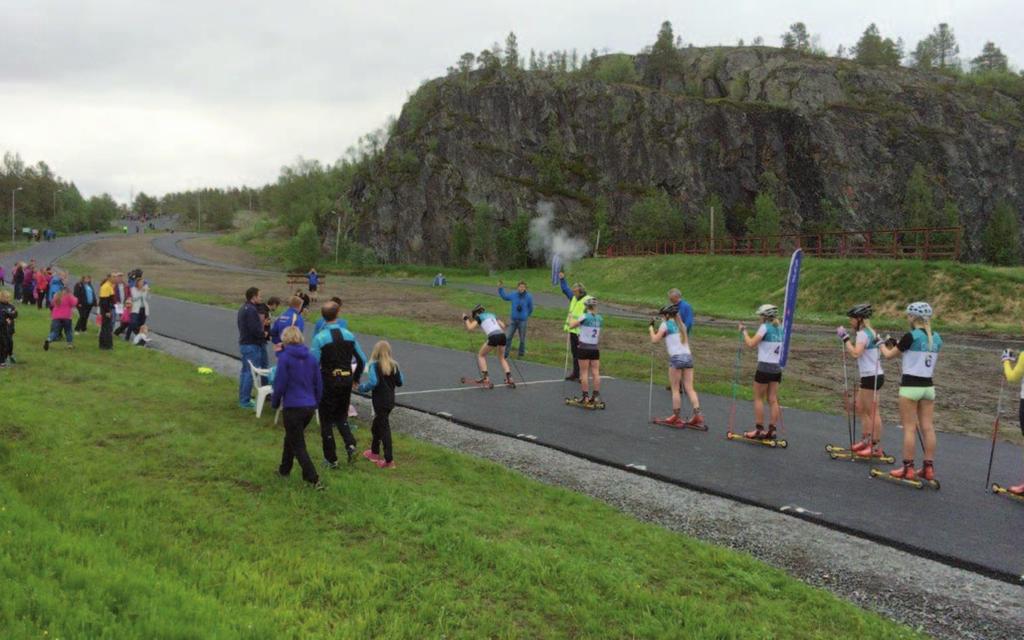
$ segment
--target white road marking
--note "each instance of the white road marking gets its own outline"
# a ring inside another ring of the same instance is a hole
[[[633,469],[641,471],[646,471],[647,469],[648,468],[644,465],[640,465],[631,463],[626,465],[626,469],[627,468]]]
[[[396,396],[436,393],[475,390],[480,390],[484,388],[474,384],[468,384],[456,387],[437,389],[432,389],[416,391],[396,392]],[[530,385],[549,384],[561,382],[565,382],[565,380],[561,379],[544,380],[521,382],[516,383],[516,387]],[[495,390],[504,387],[503,383],[495,383]],[[612,378],[605,376],[601,376],[602,380]]]
[[[527,434],[521,433],[516,435],[517,438],[519,438],[531,440],[536,440],[537,436],[531,434]]]
[[[791,511],[798,514],[802,515],[807,514],[805,515],[821,516],[823,513],[809,510],[802,507],[789,505],[785,505],[780,508],[780,512],[787,512]]]

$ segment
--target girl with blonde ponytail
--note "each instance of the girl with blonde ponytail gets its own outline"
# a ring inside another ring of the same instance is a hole
[[[903,434],[903,464],[889,473],[892,478],[900,480],[932,482],[935,478],[934,457],[936,446],[936,437],[934,429],[934,402],[936,397],[933,376],[942,342],[942,337],[931,329],[932,307],[926,302],[915,302],[908,305],[906,312],[911,328],[899,341],[889,338],[881,348],[882,355],[889,359],[902,353],[902,375],[899,393],[899,402]],[[923,468],[918,472],[914,467],[916,432],[920,430],[924,452]]]

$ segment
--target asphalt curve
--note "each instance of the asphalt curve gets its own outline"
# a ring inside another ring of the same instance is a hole
[[[708,433],[675,430],[647,423],[648,384],[609,378],[601,391],[609,408],[594,412],[565,406],[564,399],[578,388],[560,381],[562,370],[527,362],[517,363],[527,383],[514,390],[500,387],[488,391],[460,385],[459,377],[475,375],[474,357],[467,353],[400,341],[392,341],[408,383],[397,400],[404,406],[446,416],[466,425],[523,439],[692,488],[790,514],[1016,584],[1024,571],[1024,556],[1019,547],[1020,530],[1024,530],[1024,504],[992,495],[983,487],[990,445],[986,440],[941,432],[936,463],[942,490],[918,490],[869,477],[865,463],[830,460],[823,449],[827,443],[847,440],[845,418],[794,410],[785,411],[786,450],[726,440],[730,399],[703,394],[702,403],[711,428]],[[152,297],[153,331],[237,357],[235,311],[158,296]],[[1000,442],[992,478],[1004,484],[1021,476],[1022,448]],[[658,351],[653,413],[667,414],[670,402],[663,387],[662,352]],[[29,253],[39,261],[50,262],[78,244],[68,247],[58,242],[35,244]],[[890,424],[886,426],[885,449],[898,453],[901,431]],[[739,430],[752,424],[751,404],[744,402],[738,408],[736,423]],[[750,380],[754,361],[745,354],[743,380]],[[361,345],[368,352],[376,337],[360,334]],[[938,419],[941,430],[943,391],[940,387]],[[893,384],[882,392],[896,393]],[[785,402],[785,382],[780,392]]]

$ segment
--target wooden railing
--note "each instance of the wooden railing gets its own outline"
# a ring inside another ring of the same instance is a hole
[[[678,254],[704,255],[711,254],[746,256],[784,256],[801,247],[806,255],[825,258],[884,258],[934,260],[958,260],[961,254],[963,227],[945,227],[940,228],[914,228],[880,231],[842,231],[813,234],[787,234],[772,236],[742,238],[728,237],[715,240],[713,248],[709,238],[611,245],[606,248],[603,255],[609,257]]]

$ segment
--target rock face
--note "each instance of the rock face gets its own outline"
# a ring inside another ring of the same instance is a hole
[[[657,190],[665,191],[686,219],[694,220],[712,194],[721,198],[727,212],[750,211],[766,171],[778,177],[776,199],[784,211],[783,231],[808,231],[832,211],[832,223],[848,230],[891,229],[904,224],[901,200],[914,164],[922,164],[934,181],[937,208],[952,200],[967,231],[967,254],[976,254],[982,229],[1000,198],[1024,211],[1024,103],[1020,98],[935,73],[865,67],[843,60],[810,57],[774,48],[684,48],[674,72],[653,78],[645,56],[632,59],[640,82],[604,82],[586,74],[486,70],[429,81],[409,100],[384,151],[355,182],[350,195],[361,220],[356,234],[384,260],[442,263],[451,258],[453,230],[460,222],[472,226],[475,205],[487,204],[499,223],[508,224],[520,211],[533,211],[540,200],[554,202],[558,223],[581,236],[591,233],[596,209],[603,208],[614,239],[629,239],[629,212],[638,199]]]

